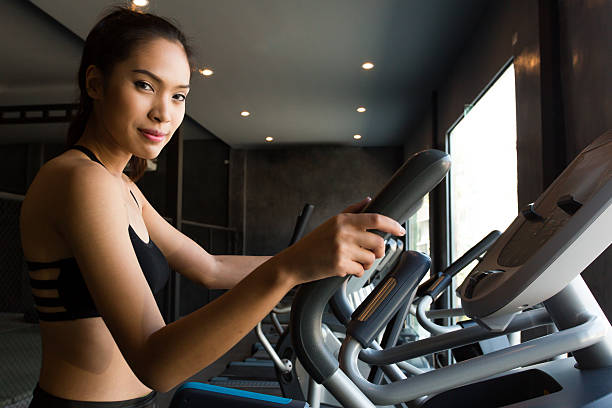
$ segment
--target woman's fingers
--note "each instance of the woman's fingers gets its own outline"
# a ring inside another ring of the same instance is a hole
[[[372,251],[364,248],[358,248],[355,252],[353,256],[353,261],[357,263],[364,269],[358,272],[362,272],[365,270],[369,269],[374,263],[377,257]]]
[[[285,263],[284,268],[292,274],[295,281],[301,283],[333,276],[346,276],[347,274],[361,276],[365,270],[370,269],[376,259],[384,256],[384,241],[380,236],[371,230],[377,230],[397,236],[403,236],[405,232],[401,225],[391,218],[379,214],[367,213],[350,213],[350,211],[359,211],[371,201],[367,198],[361,202],[347,208],[348,213],[342,213],[332,218],[314,230],[297,243],[280,254]]]
[[[370,232],[364,232],[359,235],[357,244],[361,247],[371,251],[377,259],[383,257],[385,252],[385,248],[384,239],[380,236],[374,233]]]
[[[369,230],[377,230],[391,234],[395,236],[403,236],[406,232],[402,226],[396,221],[384,215],[373,213],[361,213],[357,214],[340,214],[344,216],[341,222],[345,222],[351,224],[358,230],[364,231]]]

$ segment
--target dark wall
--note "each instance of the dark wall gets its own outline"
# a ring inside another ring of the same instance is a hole
[[[610,52],[612,39],[612,28],[610,24],[612,13],[612,2],[604,0],[592,1],[559,1],[560,53],[560,68],[562,83],[561,87],[564,112],[567,164],[585,147],[601,134],[612,128],[612,76],[609,71],[612,61]],[[583,272],[583,276],[611,321],[612,319],[612,248],[609,248]]]
[[[216,139],[210,140],[188,140],[184,142],[184,177],[183,186],[184,192],[183,215],[185,219],[205,223],[226,226],[228,221],[228,179],[229,147],[224,143]]]
[[[233,170],[244,173],[245,183],[238,186],[244,190],[244,207],[232,210],[236,212],[243,211],[245,231],[245,253],[252,255],[272,255],[287,247],[298,215],[306,202],[316,206],[307,230],[308,231],[342,210],[347,206],[377,192],[402,163],[402,147],[376,148],[329,147],[303,147],[276,149],[250,150],[242,154],[241,166],[233,166]],[[239,198],[240,194],[233,193],[232,197]]]
[[[13,144],[11,145],[4,145],[0,146],[0,191],[9,192],[15,194],[25,194],[27,187],[27,166],[28,144]]]

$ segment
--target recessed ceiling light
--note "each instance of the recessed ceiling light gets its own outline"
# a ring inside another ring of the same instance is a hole
[[[366,108],[362,106],[361,106],[356,109],[357,111],[358,112],[362,113],[366,111]]]
[[[275,139],[273,137],[269,136],[265,138],[266,142],[271,142]]]
[[[360,140],[362,137],[361,135],[357,134],[356,134],[352,137],[356,140]]]
[[[132,4],[137,7],[144,7],[148,5],[149,3],[149,1],[147,0],[132,0]]]
[[[208,68],[204,68],[199,70],[200,74],[204,76],[211,76],[215,73],[210,69]]]
[[[243,111],[240,113],[242,117],[246,117],[250,116],[250,112],[246,111]]]
[[[362,64],[362,68],[366,70],[370,70],[374,68],[374,64],[371,62],[366,62]]]

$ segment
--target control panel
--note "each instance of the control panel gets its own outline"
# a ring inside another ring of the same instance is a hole
[[[584,149],[537,200],[523,208],[513,222],[489,250],[483,259],[465,280],[458,290],[466,314],[480,320],[491,328],[503,329],[513,314],[549,298],[560,291],[612,243],[612,131],[608,131]]]

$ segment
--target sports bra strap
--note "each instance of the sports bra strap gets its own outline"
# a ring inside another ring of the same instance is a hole
[[[100,164],[104,167],[104,166],[94,153],[89,149],[81,145],[74,145],[69,147],[65,150],[69,150],[73,149],[78,150],[82,152],[88,156],[91,160],[96,162]]]
[[[67,148],[66,151],[69,150],[73,149],[78,150],[82,152],[88,156],[91,160],[96,162],[100,164],[104,167],[106,167],[104,165],[91,150],[81,145],[74,145]],[[133,191],[129,190],[132,196],[138,207],[140,207],[138,201],[135,196],[132,192]]]
[[[34,289],[57,289],[58,287],[58,283],[57,279],[42,280],[30,278],[30,286]]]
[[[136,203],[136,204],[140,209],[140,206],[138,202],[138,201],[135,196],[131,190],[129,190],[129,191],[133,198]]]
[[[45,297],[33,296],[35,303],[37,306],[46,307],[64,307],[64,302],[58,297]]]
[[[27,266],[30,271],[34,271],[44,269],[56,268],[60,268],[63,265],[71,260],[73,258],[65,258],[67,259],[62,259],[50,262],[40,262],[26,261]]]

